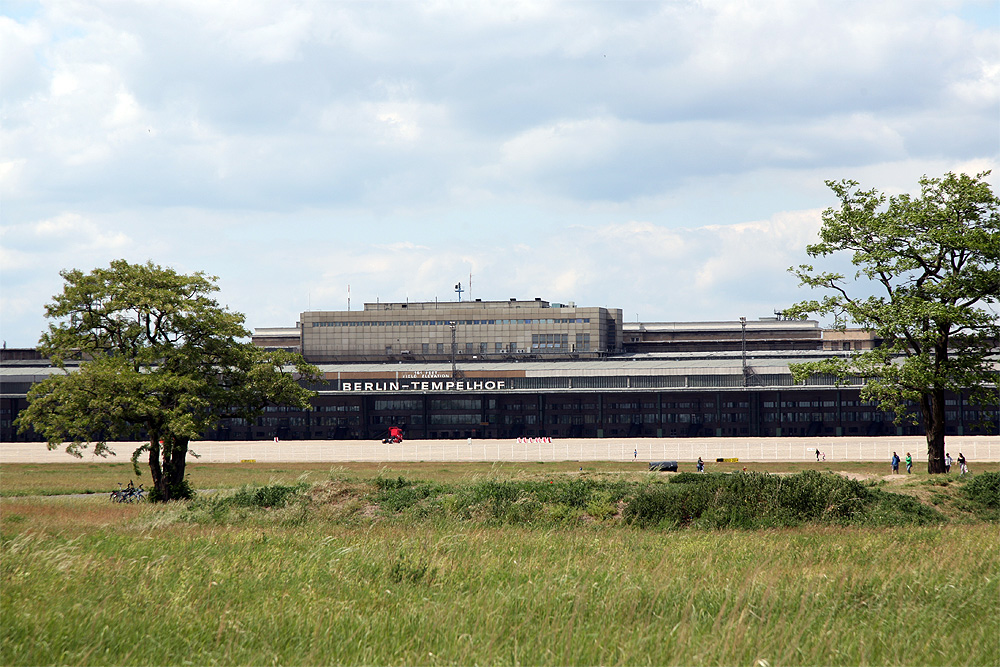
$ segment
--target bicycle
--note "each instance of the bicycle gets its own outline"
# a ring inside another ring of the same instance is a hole
[[[111,502],[123,503],[142,502],[146,500],[143,484],[140,484],[138,488],[134,487],[130,480],[129,486],[123,488],[122,483],[118,483],[119,489],[111,493],[109,498]]]

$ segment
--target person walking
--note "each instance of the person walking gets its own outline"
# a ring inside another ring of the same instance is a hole
[[[699,456],[697,463],[697,471],[700,472],[704,472],[704,464],[703,459]]]
[[[637,458],[637,449],[635,449],[634,452],[634,460],[638,459]]]
[[[945,461],[944,459],[946,473],[950,474],[950,468],[952,464],[953,460],[949,453],[946,452]]]
[[[964,476],[968,471],[967,461],[963,453],[959,453],[958,461],[961,473]]]
[[[911,454],[907,451],[905,460],[906,466],[907,474],[911,474],[912,464],[912,459]]]
[[[891,464],[892,474],[898,474],[899,468],[900,458],[896,452],[893,452],[893,455],[891,459]]]

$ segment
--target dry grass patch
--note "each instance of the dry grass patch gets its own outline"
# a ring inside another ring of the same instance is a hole
[[[33,498],[0,499],[0,524],[5,532],[16,526],[27,525],[39,530],[54,531],[84,532],[98,528],[124,526],[138,518],[147,508],[141,505],[112,503],[103,498],[57,498],[31,497]]]

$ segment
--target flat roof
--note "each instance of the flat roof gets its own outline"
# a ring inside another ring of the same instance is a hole
[[[739,320],[734,321],[675,322],[624,322],[623,327],[624,331],[679,332],[716,331],[726,331],[741,330],[743,325]],[[785,320],[769,319],[751,320],[747,319],[746,328],[755,330],[766,329],[800,330],[821,331],[819,322],[815,320]]]

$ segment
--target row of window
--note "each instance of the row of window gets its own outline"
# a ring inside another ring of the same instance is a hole
[[[536,351],[550,349],[562,351],[568,350],[570,346],[569,339],[569,335],[564,333],[560,334],[532,334],[531,350]],[[573,350],[579,352],[587,352],[591,350],[591,339],[589,333],[577,333],[575,336],[575,343]]]
[[[661,416],[654,414],[605,414],[601,421],[605,424],[680,424],[749,423],[749,413],[715,413],[668,413]],[[835,413],[768,413],[763,416],[763,421],[769,423],[837,423]],[[427,417],[429,424],[480,424],[482,418],[479,413],[450,413],[446,414],[432,414]],[[550,414],[545,416],[544,423],[564,425],[585,425],[598,423],[598,416],[593,413],[579,414]],[[406,415],[371,415],[368,422],[374,425],[385,424],[424,425],[424,416],[420,414]],[[487,415],[487,422],[491,424],[534,424],[538,422],[538,414],[512,414],[506,413],[499,415]],[[892,422],[892,415],[878,412],[846,413],[842,422]],[[319,418],[313,422],[317,425],[340,423],[336,418]]]
[[[503,342],[495,341],[491,347],[489,342],[467,342],[457,345],[457,352],[470,355],[478,353],[483,355],[491,353],[498,354],[523,352],[517,342],[511,342],[505,347]],[[569,350],[568,334],[541,334],[532,336],[532,351],[538,351],[543,349],[564,350]],[[450,352],[450,344],[440,342],[435,344],[424,342],[421,346],[421,353],[425,355],[434,354],[443,355]],[[574,351],[587,352],[591,351],[589,334],[576,334],[576,341]],[[386,345],[385,354],[393,354],[393,345]],[[432,351],[431,345],[435,346]]]
[[[601,422],[606,426],[626,425],[631,426],[685,426],[715,424],[732,424],[745,430],[745,425],[749,423],[749,416],[746,412],[717,414],[711,413],[664,413],[661,420],[657,414],[606,414]],[[426,418],[421,414],[370,415],[368,421],[371,426],[403,425],[421,427],[425,425],[454,426],[482,425],[480,412],[433,414]],[[596,413],[572,414],[547,414],[543,421],[535,414],[515,414],[488,415],[488,424],[510,426],[518,425],[581,426],[596,426],[599,421]],[[300,414],[286,417],[262,416],[251,421],[257,428],[296,427],[300,428],[323,427],[358,428],[360,424],[358,416],[308,416]],[[764,413],[762,421],[784,427],[790,424],[836,423],[836,413],[829,412]],[[845,423],[891,423],[892,414],[879,412],[843,412],[842,416]],[[970,411],[965,414],[966,420],[992,416],[990,411]],[[248,427],[247,420],[235,418],[228,420],[227,427]],[[948,414],[948,419],[957,419],[957,414]]]
[[[773,408],[777,407],[786,408],[810,408],[833,407],[837,407],[837,401],[831,400],[820,401],[814,400],[812,401],[781,401],[779,406],[778,402],[768,401],[762,403],[764,408]],[[841,407],[873,407],[877,406],[877,402],[872,401],[850,400],[844,400],[840,402]]]
[[[449,326],[453,324],[458,325],[500,325],[523,324],[581,324],[590,323],[590,318],[539,318],[534,319],[508,319],[466,320],[394,321],[354,321],[332,322],[313,322],[312,327],[350,327],[391,326]]]

